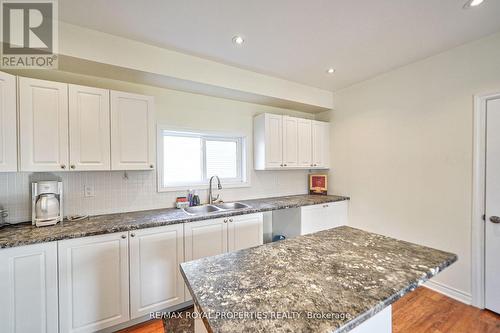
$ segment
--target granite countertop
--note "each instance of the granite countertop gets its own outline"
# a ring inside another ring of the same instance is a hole
[[[201,259],[181,264],[181,270],[195,303],[204,315],[204,322],[211,332],[347,332],[374,315],[420,285],[457,260],[457,255],[344,226],[332,229],[239,251]]]
[[[182,210],[173,208],[93,216],[81,221],[65,221],[63,225],[59,225],[38,228],[31,225],[31,222],[8,226],[0,229],[0,248],[6,248],[53,241],[126,231],[137,229],[154,227],[232,216],[312,205],[338,201],[348,200],[350,198],[341,196],[301,195],[288,196],[238,201],[250,205],[250,208],[224,211],[194,216],[186,214]]]

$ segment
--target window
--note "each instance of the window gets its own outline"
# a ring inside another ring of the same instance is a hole
[[[159,191],[177,190],[185,188],[204,188],[208,186],[208,181],[212,175],[218,175],[224,185],[242,185],[246,183],[245,166],[245,137],[217,136],[209,134],[163,130],[159,130],[159,179]]]

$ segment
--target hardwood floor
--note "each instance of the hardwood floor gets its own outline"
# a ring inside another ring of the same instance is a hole
[[[393,304],[393,333],[443,333],[447,332],[454,333],[500,333],[500,316],[489,311],[485,310],[480,310],[471,306],[466,305],[426,288],[421,287],[399,300]],[[132,327],[119,332],[121,333],[164,333],[163,324],[161,320],[155,320]],[[186,332],[183,330],[174,330],[167,331],[167,333],[176,332]]]

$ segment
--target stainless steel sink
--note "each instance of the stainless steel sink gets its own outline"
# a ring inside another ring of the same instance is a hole
[[[237,202],[231,202],[227,203],[221,203],[213,205],[206,205],[183,208],[184,212],[189,215],[201,215],[219,212],[230,210],[237,210],[239,209],[252,208],[248,205],[243,203]]]
[[[215,206],[223,210],[235,210],[249,208],[251,207],[249,205],[238,202],[227,202],[229,203],[224,203],[216,204]]]
[[[191,207],[183,208],[184,212],[190,215],[200,215],[222,211],[223,209],[217,207],[213,205],[204,205],[202,206],[195,206]]]

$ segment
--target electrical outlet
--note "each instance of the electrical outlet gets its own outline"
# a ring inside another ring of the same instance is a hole
[[[87,197],[95,197],[95,189],[93,185],[85,185],[84,188],[84,196]]]

